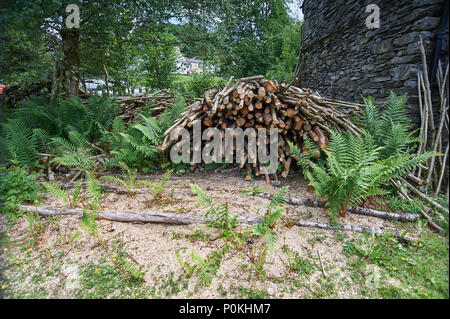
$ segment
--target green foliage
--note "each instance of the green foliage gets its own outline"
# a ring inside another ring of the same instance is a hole
[[[181,76],[176,80],[175,80],[173,85],[175,89],[179,92],[188,96],[192,98],[200,97],[204,97],[204,92],[208,89],[221,86],[225,84],[226,80],[222,78],[217,77],[207,73],[203,73],[201,74],[196,74],[188,76]]]
[[[96,163],[91,159],[92,151],[86,142],[77,131],[70,131],[69,134],[69,141],[61,137],[55,137],[51,139],[51,143],[54,147],[55,153],[60,155],[56,157],[50,162],[64,165],[74,169],[78,169],[86,171],[92,171],[96,167]]]
[[[393,156],[386,159],[382,159],[381,151],[382,147],[373,148],[374,146],[367,138],[363,139],[348,133],[342,135],[332,130],[330,138],[329,148],[325,151],[327,155],[326,163],[322,166],[316,165],[305,171],[305,175],[308,179],[318,195],[327,199],[327,207],[334,218],[338,212],[344,216],[349,205],[356,206],[360,204],[364,199],[370,196],[385,194],[388,192],[380,187],[392,178],[411,169],[416,165],[424,161],[433,154],[427,154],[424,156],[417,156],[406,154],[399,156]]]
[[[285,251],[288,258],[288,269],[290,272],[294,272],[298,274],[299,275],[311,275],[315,270],[315,265],[309,260],[305,258],[301,257],[299,253],[295,251],[293,251],[287,246],[285,246]]]
[[[144,44],[145,50],[144,48],[142,57],[144,61],[142,65],[142,71],[145,71],[144,82],[146,86],[154,88],[159,88],[161,89],[170,87],[174,78],[174,74],[176,70],[176,53],[173,44],[175,37],[166,31],[157,34],[155,34],[157,38]]]
[[[286,82],[291,81],[294,75],[295,68],[298,61],[298,57],[300,49],[301,37],[301,30],[302,22],[298,21],[294,21],[291,23],[286,25],[282,31],[278,36],[282,42],[282,46],[281,55],[276,57],[274,65],[270,69],[266,74],[266,78],[270,79],[274,79],[280,82]]]
[[[289,186],[285,186],[281,188],[280,192],[276,193],[271,200],[262,221],[253,227],[253,231],[254,235],[263,236],[267,245],[268,251],[272,253],[275,249],[276,243],[276,232],[272,230],[275,226],[278,220],[282,217],[285,210],[285,201],[288,196]]]
[[[124,162],[119,162],[119,165],[121,169],[122,173],[124,177],[123,179],[115,176],[103,176],[99,179],[104,179],[112,181],[122,185],[126,190],[128,194],[128,195],[132,195],[134,193],[132,191],[136,184],[137,173],[137,169],[132,169],[127,166]]]
[[[125,162],[129,167],[145,166],[146,163],[153,163],[161,159],[162,154],[156,149],[164,140],[164,133],[174,122],[185,109],[186,106],[183,98],[179,97],[172,107],[166,109],[161,115],[158,120],[152,117],[147,117],[141,114],[139,116],[139,122],[131,125],[126,129],[122,121],[117,117],[112,124],[112,132],[110,132],[108,139],[110,143],[111,154],[115,155],[105,166],[117,166],[121,162]]]
[[[395,211],[414,214],[412,213],[419,213],[425,209],[423,204],[419,199],[415,198],[411,201],[407,200],[405,200],[396,196],[386,196],[388,206],[390,211]]]
[[[194,263],[193,265],[182,261],[177,250],[175,253],[178,262],[187,273],[188,277],[190,277],[194,274],[197,274],[199,278],[199,284],[202,285],[208,286],[211,284],[213,277],[217,275],[217,272],[220,268],[222,259],[229,249],[227,245],[224,248],[212,251],[209,255],[204,258],[192,251],[190,255],[191,258]]]
[[[40,201],[39,193],[40,189],[39,184],[36,180],[39,175],[35,173],[29,173],[15,161],[15,165],[8,170],[0,169],[0,201],[5,205],[4,210],[7,211],[13,211],[21,204],[25,202],[36,203]]]
[[[378,266],[380,270],[380,281],[379,286],[373,291],[374,297],[389,298],[434,298],[448,298],[448,286],[449,282],[448,269],[448,255],[449,253],[448,238],[444,238],[440,235],[431,232],[427,232],[420,235],[418,240],[406,246],[401,244],[398,240],[389,235],[385,235],[380,237],[372,237],[366,233],[363,238],[356,238],[345,242],[343,250],[349,256],[354,256],[358,262],[362,264],[363,269],[367,267],[367,263],[373,264]],[[389,278],[392,277],[403,282],[402,287],[393,287],[388,283],[383,282],[383,278]]]
[[[79,179],[76,184],[74,188],[74,190],[72,196],[70,194],[67,190],[63,189],[62,186],[57,183],[53,182],[43,182],[41,183],[45,188],[50,195],[57,198],[65,203],[69,203],[70,207],[71,208],[75,208],[77,205],[77,201],[81,191],[81,184],[83,180],[84,179]]]
[[[77,201],[81,192],[82,187],[81,184],[84,181],[82,180],[84,179],[80,178],[75,185],[72,196],[72,205],[73,207],[77,207]]]
[[[90,202],[90,206],[93,210],[97,210],[100,205],[100,200],[103,194],[103,188],[99,182],[91,172],[87,171],[86,172],[86,193],[88,198]]]
[[[173,169],[171,169],[166,171],[166,172],[160,180],[156,182],[152,182],[144,180],[141,180],[137,183],[145,185],[152,193],[156,201],[160,201],[162,199],[165,186],[170,177],[173,172]]]
[[[298,162],[299,165],[305,170],[309,168],[310,166],[310,161],[313,159],[314,151],[316,148],[316,146],[309,136],[305,136],[303,140],[304,143],[303,148],[309,150],[309,152],[304,152],[306,153],[301,152],[299,148],[291,142],[289,141],[288,143],[290,150],[291,153]]]
[[[17,160],[20,164],[32,167],[34,166],[39,158],[37,147],[32,138],[33,136],[33,131],[29,128],[19,119],[9,119],[2,127],[0,139],[2,148],[0,150],[0,161],[6,162],[12,159]]]
[[[250,189],[245,189],[241,190],[241,193],[244,194],[250,194],[254,196],[265,192],[266,190],[265,188],[261,187],[254,187]]]
[[[33,167],[40,159],[39,153],[51,153],[55,151],[57,155],[61,155],[55,162],[72,167],[89,170],[93,168],[93,162],[88,160],[88,156],[97,151],[96,149],[92,150],[92,143],[101,143],[104,139],[104,133],[111,128],[114,119],[120,110],[114,101],[94,96],[88,100],[87,104],[82,103],[80,99],[75,97],[59,100],[50,105],[43,97],[33,97],[28,100],[21,101],[7,122],[2,124],[0,132],[0,159],[6,162],[15,157],[21,164]]]
[[[215,204],[212,200],[198,185],[194,184],[190,184],[193,193],[197,196],[197,200],[199,204],[203,207],[207,209],[205,216],[207,218],[212,216],[212,220],[208,221],[208,225],[215,228],[221,230],[221,236],[225,237],[236,236],[234,229],[237,223],[237,215],[233,218],[230,217],[228,206],[228,203],[220,204]]]
[[[100,258],[99,262],[90,262],[80,266],[80,281],[81,287],[74,291],[76,297],[94,299],[109,297],[114,298],[136,298],[138,293],[145,297],[145,291],[143,279],[145,272],[142,268],[138,266],[130,256],[129,252],[125,251],[124,246],[121,242],[117,243],[113,241],[112,251],[105,251],[109,256],[115,258],[115,262],[111,264],[110,259]],[[110,246],[106,246],[105,250],[110,248]]]
[[[94,211],[89,211],[85,209],[84,208],[81,220],[81,226],[85,229],[88,234],[92,236],[96,236],[98,231],[98,226],[96,222],[97,217],[97,213],[94,209]]]
[[[56,137],[69,138],[70,131],[76,131],[85,140],[92,142],[98,142],[102,140],[104,132],[110,129],[114,119],[118,114],[120,109],[116,101],[96,96],[90,97],[85,105],[78,97],[74,97],[59,99],[53,104],[49,104],[43,97],[33,97],[29,100],[21,101],[11,117],[21,120],[31,129],[40,129],[44,131],[51,137]]]
[[[365,99],[366,104],[363,119],[365,134],[362,138],[353,135],[349,132],[343,135],[331,130],[329,147],[325,152],[327,156],[325,163],[320,165],[311,165],[309,155],[304,155],[294,145],[290,144],[291,151],[298,159],[300,164],[303,168],[306,176],[318,195],[327,199],[327,206],[333,219],[338,212],[343,216],[345,216],[348,205],[357,206],[366,198],[371,196],[386,194],[386,190],[382,188],[389,180],[410,172],[414,167],[439,154],[429,152],[421,155],[413,154],[413,143],[417,141],[408,130],[408,122],[406,117],[405,98],[391,94],[385,105],[385,113],[381,113],[377,110],[374,100],[370,98]],[[306,138],[305,145],[309,143]]]
[[[72,203],[70,196],[67,190],[63,189],[59,184],[52,182],[42,182],[42,184],[46,189],[49,194],[54,197],[65,203]]]
[[[37,236],[43,232],[44,231],[44,227],[40,219],[39,213],[35,212],[37,213],[27,213],[24,215],[29,224],[29,234],[32,236]]]
[[[40,33],[40,28],[29,28],[25,30],[22,21],[18,20],[6,22],[0,20],[0,41],[2,44],[0,47],[0,83],[9,83],[13,82],[22,83],[30,83],[36,81],[41,81],[47,74],[51,67],[51,59],[52,55],[46,49],[46,40],[44,34]]]
[[[365,132],[366,141],[372,144],[372,147],[383,147],[380,151],[380,158],[385,159],[394,156],[400,156],[404,154],[410,154],[414,151],[415,143],[420,140],[414,137],[415,131],[409,131],[411,124],[407,117],[408,113],[406,106],[406,95],[398,96],[392,91],[385,104],[380,108],[372,97],[364,98],[365,106],[363,113],[363,128]]]
[[[176,259],[181,268],[186,272],[187,276],[187,278],[191,278],[194,273],[196,269],[196,265],[192,265],[186,261],[183,261],[180,255],[178,250],[175,250],[175,253]]]

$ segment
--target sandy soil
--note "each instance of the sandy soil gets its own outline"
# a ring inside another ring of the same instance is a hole
[[[326,280],[336,285],[337,291],[328,297],[341,298],[360,298],[354,285],[349,284],[352,280],[346,270],[346,260],[342,250],[343,243],[333,231],[285,225],[280,224],[276,229],[278,233],[277,248],[274,254],[268,254],[264,268],[268,280],[260,280],[248,269],[249,257],[241,252],[230,252],[223,259],[216,278],[212,282],[210,286],[197,289],[195,275],[190,281],[189,288],[170,297],[177,298],[223,298],[222,290],[229,291],[225,298],[241,297],[235,287],[242,287],[267,291],[270,298],[303,298],[318,297],[309,287]],[[175,251],[178,250],[183,259],[190,261],[189,254],[193,251],[204,257],[214,249],[222,247],[225,243],[223,239],[198,241],[191,241],[175,234],[193,234],[195,230],[201,229],[215,238],[216,231],[203,225],[190,225],[186,226],[154,224],[123,223],[108,221],[99,221],[99,233],[97,239],[84,233],[77,241],[76,248],[63,248],[66,262],[62,265],[59,278],[47,284],[48,297],[57,296],[63,298],[73,298],[75,289],[79,286],[78,266],[106,256],[105,250],[97,244],[99,239],[107,244],[117,237],[125,243],[131,258],[146,271],[145,282],[151,284],[155,276],[182,275],[183,271],[176,259]],[[241,190],[257,186],[266,188],[267,192],[274,193],[279,191],[279,187],[267,186],[263,180],[247,182],[239,176],[222,175],[207,173],[206,176],[184,177],[175,177],[167,183],[165,195],[172,193],[173,199],[170,204],[160,205],[151,202],[152,198],[151,193],[139,193],[132,197],[122,194],[106,193],[102,202],[102,209],[113,211],[159,211],[177,213],[203,214],[204,210],[198,206],[189,184],[196,183],[217,203],[228,202],[231,214],[263,215],[269,201],[258,197],[241,194]],[[46,228],[39,241],[35,251],[55,251],[55,244],[62,234],[72,234],[80,229],[79,218],[70,216],[61,218],[50,227]],[[283,249],[285,245],[315,265],[315,271],[310,275],[297,277],[305,286],[296,287],[282,279],[291,275],[287,269],[287,256]],[[323,209],[288,205],[286,215],[303,219],[324,222],[329,222],[328,213]],[[408,225],[370,217],[349,214],[343,223],[377,226],[389,229],[407,228]],[[290,185],[290,196],[305,199],[317,199],[315,193],[308,188],[302,177],[295,176],[281,181],[283,185]],[[28,237],[28,223],[24,217],[7,232],[13,242]],[[61,208],[65,205],[49,197],[42,206]],[[5,270],[3,275],[8,278],[14,275]],[[362,235],[347,232],[349,238]],[[319,263],[318,252],[320,253],[324,271]],[[36,258],[34,268],[43,260]],[[25,283],[15,289],[25,289]],[[238,226],[241,230],[247,226]],[[154,176],[156,180],[161,176]]]

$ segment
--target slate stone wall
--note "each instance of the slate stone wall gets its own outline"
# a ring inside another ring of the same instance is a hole
[[[361,95],[372,95],[381,103],[388,95],[391,90],[397,93],[408,93],[408,102],[414,122],[418,121],[417,72],[422,70],[420,54],[417,45],[420,34],[423,39],[427,53],[428,63],[431,67],[434,38],[438,31],[445,0],[372,0],[368,1],[354,0],[303,0],[304,23],[302,32],[303,66],[300,78],[300,86],[316,89],[323,95],[345,100],[362,102]],[[373,3],[380,7],[380,29],[368,29],[365,22],[370,13],[366,13],[366,6]],[[441,56],[448,60],[448,36],[444,42]]]

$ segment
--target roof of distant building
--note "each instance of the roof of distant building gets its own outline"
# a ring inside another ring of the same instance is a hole
[[[191,63],[204,63],[204,61],[199,59],[191,58],[185,58],[185,61]]]

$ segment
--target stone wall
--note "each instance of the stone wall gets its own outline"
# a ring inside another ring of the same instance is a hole
[[[444,0],[372,0],[368,1],[352,0],[304,0],[303,4],[304,22],[302,34],[303,60],[303,67],[300,74],[300,85],[314,89],[324,95],[339,99],[362,102],[361,95],[372,95],[380,102],[386,98],[391,90],[397,93],[408,93],[408,105],[412,110],[414,122],[418,121],[417,76],[416,72],[422,70],[420,54],[417,45],[420,34],[423,38],[428,57],[428,63],[431,67],[434,41],[444,9]],[[366,6],[373,3],[380,7],[380,29],[368,29],[365,22],[370,13],[366,13]],[[448,57],[448,41],[444,40],[442,57]]]

